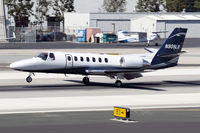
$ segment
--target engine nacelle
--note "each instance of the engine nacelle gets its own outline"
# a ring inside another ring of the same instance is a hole
[[[136,58],[132,57],[128,56],[130,57],[121,57],[120,62],[120,63],[122,67],[124,67],[128,68],[126,67],[131,68],[139,68],[144,66],[148,64],[149,63],[145,60],[141,58],[135,57]]]

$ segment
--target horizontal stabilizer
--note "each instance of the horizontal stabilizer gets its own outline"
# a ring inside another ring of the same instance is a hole
[[[155,53],[159,50],[152,48],[144,48],[145,50],[151,53]]]
[[[169,31],[159,31],[157,32],[151,32],[155,34],[163,33],[167,33]]]

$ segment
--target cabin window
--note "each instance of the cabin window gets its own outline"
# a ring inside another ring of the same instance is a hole
[[[75,55],[74,60],[77,61],[78,61],[78,59]]]
[[[84,60],[83,57],[80,57],[80,59],[83,63]]]
[[[43,59],[41,60],[46,60],[48,56],[48,53],[41,53],[36,57]]]
[[[96,60],[93,56],[92,61],[95,62],[96,62]]]
[[[108,63],[108,59],[106,58],[105,57],[105,62]]]
[[[49,56],[51,60],[55,60],[55,55],[52,53],[50,53]]]
[[[102,60],[103,59],[99,58],[99,62],[102,62]]]
[[[89,57],[86,57],[87,62],[91,61],[90,60]]]
[[[68,61],[71,61],[71,57],[69,55],[68,57]]]

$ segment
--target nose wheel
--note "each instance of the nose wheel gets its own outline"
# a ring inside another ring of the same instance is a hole
[[[33,77],[29,76],[26,78],[26,82],[30,83],[31,81],[32,83],[32,78]]]
[[[117,87],[121,87],[122,86],[122,82],[120,80],[116,80],[115,85]]]
[[[89,78],[88,77],[84,77],[83,80],[82,80],[85,85],[88,85],[89,83]]]
[[[34,75],[35,77],[34,73],[30,73],[28,77],[26,78],[26,82],[30,83],[31,81],[32,83],[32,77],[30,76]]]

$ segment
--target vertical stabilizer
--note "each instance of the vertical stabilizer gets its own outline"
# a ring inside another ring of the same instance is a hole
[[[167,63],[165,64],[170,65],[171,62],[171,65],[176,65],[178,61],[179,55],[181,52],[181,48],[182,50],[183,45],[187,30],[186,28],[175,28],[174,30],[166,40],[156,54],[153,59],[151,63],[151,65],[157,65],[163,63]]]

